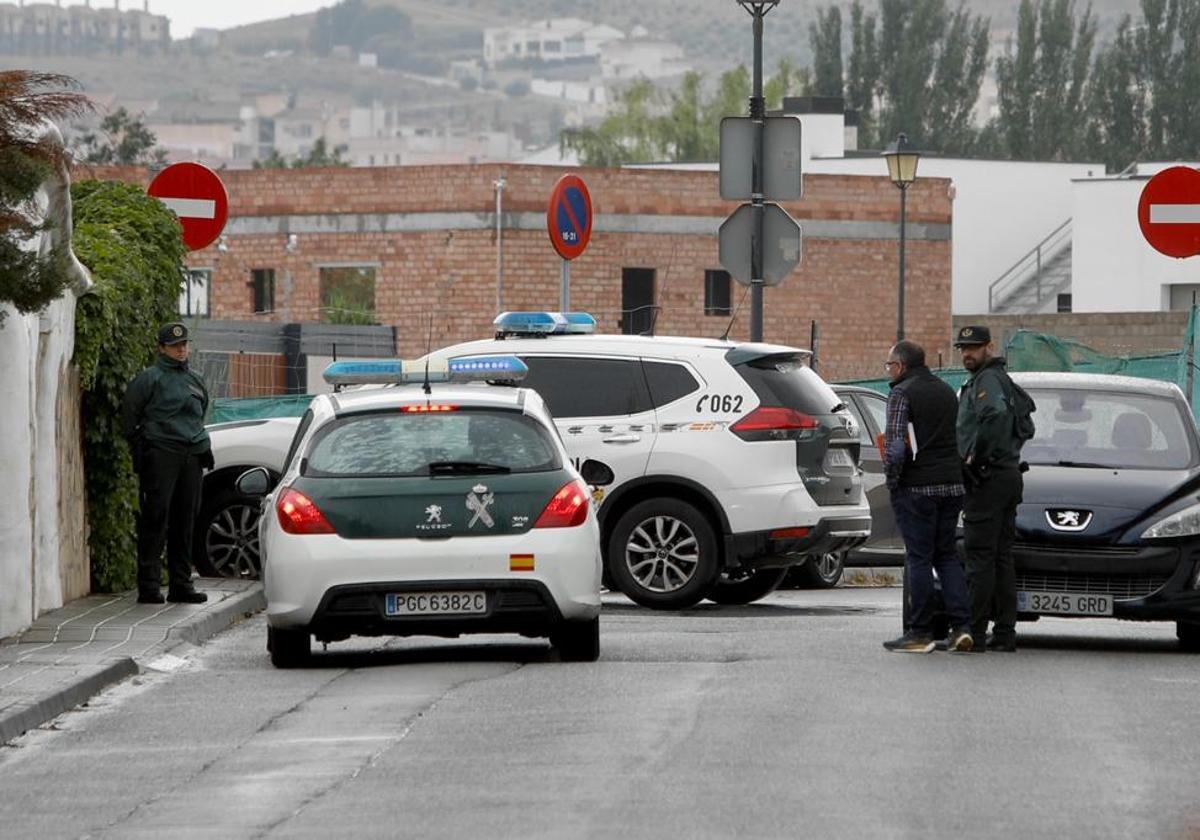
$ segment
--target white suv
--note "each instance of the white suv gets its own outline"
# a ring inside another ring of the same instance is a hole
[[[589,316],[507,312],[496,319],[496,338],[455,345],[430,353],[430,359],[517,355],[530,369],[522,385],[542,394],[575,465],[592,458],[611,467],[616,480],[597,494],[606,580],[638,603],[660,609],[686,608],[705,598],[724,604],[749,603],[777,588],[789,568],[816,556],[855,548],[869,536],[872,522],[859,475],[860,433],[855,420],[832,389],[807,364],[809,353],[792,347],[695,338],[592,335]],[[218,472],[237,463],[280,471],[286,450],[269,430],[297,425],[293,419],[210,427]],[[232,457],[231,452],[262,442],[257,458]]]
[[[719,603],[748,603],[774,590],[790,567],[813,555],[853,548],[868,538],[871,522],[859,470],[860,438],[857,424],[835,393],[807,364],[809,353],[792,347],[691,338],[583,334],[591,318],[559,316],[549,335],[544,313],[507,313],[497,318],[497,337],[446,347],[429,355],[440,360],[461,356],[516,355],[530,368],[523,385],[541,393],[576,464],[590,458],[607,464],[616,475],[599,508],[606,579],[639,604],[668,610],[690,606],[706,597]]]

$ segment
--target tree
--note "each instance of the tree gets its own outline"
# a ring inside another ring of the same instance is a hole
[[[847,105],[859,115],[858,137],[860,146],[869,148],[876,145],[877,124],[875,102],[880,71],[878,47],[875,35],[877,17],[864,13],[859,0],[854,0],[851,6],[851,54],[848,65],[845,86]]]
[[[782,59],[777,66],[776,72],[764,82],[764,95],[765,105],[768,110],[782,109],[783,99],[790,96],[801,96],[814,93],[811,71],[807,68],[798,68],[786,59]]]
[[[639,79],[617,96],[617,106],[598,126],[579,129],[567,129],[560,134],[560,151],[575,151],[585,165],[607,167],[636,162],[649,162],[658,158],[661,147],[661,130],[656,124],[655,112],[661,100],[661,95],[650,80]]]
[[[98,131],[85,133],[78,141],[78,152],[86,163],[105,165],[138,165],[143,166],[166,163],[166,149],[156,146],[157,138],[146,126],[143,120],[130,114],[123,106],[101,120]]]
[[[1139,70],[1136,39],[1131,18],[1127,15],[1119,24],[1114,41],[1096,56],[1089,93],[1088,120],[1085,139],[1086,155],[1102,160],[1109,169],[1119,171],[1143,155],[1146,145],[1146,127],[1144,102],[1138,87]]]
[[[832,6],[823,10],[817,9],[815,22],[811,24],[809,29],[810,41],[814,56],[812,73],[814,94],[819,96],[842,97],[844,92],[842,52],[842,23],[840,7]]]
[[[66,76],[20,70],[0,71],[0,302],[10,303],[20,313],[36,312],[61,295],[71,281],[64,251],[43,255],[31,249],[31,240],[45,229],[33,204],[35,195],[55,170],[68,166],[68,157],[60,145],[40,139],[39,129],[47,120],[79,115],[93,107],[85,95],[76,92],[77,82]]]
[[[269,156],[262,160],[254,160],[252,168],[282,168],[345,167],[351,164],[341,157],[344,147],[339,146],[330,151],[326,139],[322,136],[316,140],[311,150],[305,155],[298,156],[290,162],[277,149],[273,148]]]
[[[1081,153],[1086,132],[1087,87],[1096,32],[1096,20],[1089,8],[1077,21],[1073,0],[1021,0],[1016,48],[1010,42],[1006,54],[996,61],[1000,130],[1007,156],[1016,159],[1061,160],[1073,159]]]

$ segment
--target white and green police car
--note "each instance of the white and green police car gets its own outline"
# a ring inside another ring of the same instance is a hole
[[[265,496],[260,532],[270,657],[277,667],[299,666],[309,658],[312,638],[327,643],[354,636],[411,635],[457,636],[472,633],[509,633],[548,638],[564,660],[592,661],[598,657],[601,559],[592,492],[570,460],[540,397],[529,389],[463,382],[482,378],[513,382],[527,370],[515,357],[491,357],[485,360],[459,359],[429,369],[397,360],[333,363],[325,376],[334,385],[391,382],[399,387],[342,391],[316,397],[300,422],[275,487],[266,468],[253,468],[237,480],[240,493]],[[600,486],[612,480],[611,470],[591,462],[580,468],[590,484]]]

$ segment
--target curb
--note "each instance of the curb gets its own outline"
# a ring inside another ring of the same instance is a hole
[[[5,743],[88,701],[92,697],[109,686],[138,673],[140,668],[132,658],[124,656],[70,684],[58,689],[19,711],[0,717],[0,744]]]
[[[141,672],[141,666],[131,657],[121,657],[57,689],[18,711],[0,715],[0,744],[6,743],[68,711],[77,707],[108,687]],[[171,651],[185,644],[198,645],[230,626],[238,620],[261,610],[267,605],[261,585],[225,599],[217,606],[201,615],[196,621],[170,629],[163,642],[145,654],[147,658]]]

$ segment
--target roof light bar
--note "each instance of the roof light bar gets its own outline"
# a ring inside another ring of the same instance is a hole
[[[528,372],[527,366],[516,356],[477,356],[449,359],[411,360],[386,359],[332,362],[325,370],[323,376],[326,382],[335,386],[360,385],[408,384],[495,381],[520,381]]]
[[[569,334],[590,334],[595,332],[596,320],[589,314],[581,312],[555,312],[513,311],[501,313],[494,321],[497,335],[515,335],[538,336]]]

